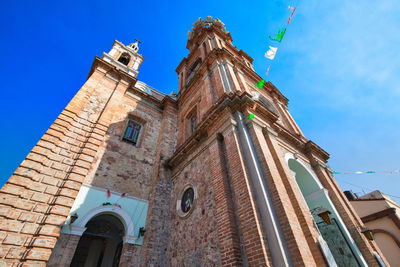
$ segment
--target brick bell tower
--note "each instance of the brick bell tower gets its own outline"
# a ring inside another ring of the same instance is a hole
[[[220,20],[208,17],[196,21],[193,28],[188,34],[189,38],[187,44],[189,55],[181,61],[177,68],[179,82],[178,107],[178,136],[176,152],[168,162],[171,169],[172,193],[170,232],[168,251],[170,266],[235,266],[379,266],[377,261],[382,261],[376,244],[366,239],[362,233],[364,227],[333,178],[331,171],[326,164],[329,154],[305,137],[288,111],[288,101],[272,83],[266,82],[261,89],[255,86],[262,78],[254,72],[252,64],[253,59],[243,51],[232,45],[232,37]],[[247,119],[249,114],[255,114],[255,119]]]

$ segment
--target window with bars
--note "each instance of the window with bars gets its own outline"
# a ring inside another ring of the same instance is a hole
[[[139,134],[142,127],[141,125],[136,122],[132,120],[128,120],[128,122],[122,139],[132,143],[136,145],[138,141]]]

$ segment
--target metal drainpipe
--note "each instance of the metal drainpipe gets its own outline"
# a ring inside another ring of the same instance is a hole
[[[272,263],[274,267],[282,267],[293,266],[287,249],[283,240],[282,232],[279,226],[279,222],[273,209],[273,205],[268,192],[268,186],[266,182],[266,178],[263,172],[247,127],[243,121],[243,114],[237,110],[234,115],[237,125],[239,141],[246,167],[254,191],[256,196],[256,201],[258,205],[262,221],[262,224],[266,234],[266,238],[271,252]]]

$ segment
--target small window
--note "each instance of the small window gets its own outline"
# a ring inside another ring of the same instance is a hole
[[[194,76],[201,65],[202,61],[201,58],[198,58],[192,65],[189,69],[187,74],[186,83],[187,84],[189,83]]]
[[[119,57],[118,61],[125,65],[129,65],[128,64],[130,61],[130,57],[128,53],[124,53]]]
[[[195,130],[197,125],[197,117],[198,116],[194,115],[190,117],[190,131],[192,134]]]
[[[139,134],[142,127],[141,125],[131,120],[129,120],[126,127],[124,134],[123,139],[136,145],[138,141]]]

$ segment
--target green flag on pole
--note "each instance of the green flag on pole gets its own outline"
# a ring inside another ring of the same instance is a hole
[[[333,174],[342,174],[339,172],[333,171]]]
[[[248,119],[252,119],[256,116],[254,114],[249,114]]]
[[[270,35],[269,38],[272,40],[276,41],[281,42],[285,34],[286,30],[286,28],[281,28],[275,36],[273,39]]]

